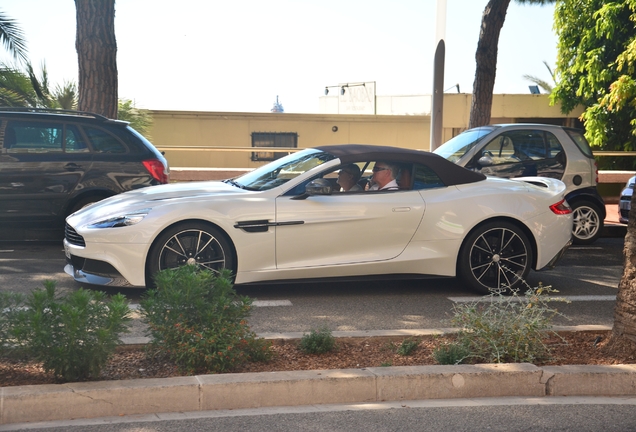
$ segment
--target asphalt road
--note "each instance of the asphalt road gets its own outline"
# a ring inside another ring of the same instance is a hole
[[[416,329],[448,327],[454,304],[458,301],[472,298],[476,295],[454,278],[417,280],[373,280],[364,282],[330,283],[280,284],[236,287],[239,293],[253,297],[256,305],[249,320],[252,329],[258,333],[281,332],[305,332],[324,325],[335,331]],[[543,272],[531,272],[528,281],[529,286],[549,285],[558,290],[560,295],[571,299],[572,303],[553,303],[564,316],[555,317],[554,323],[558,325],[581,325],[590,324],[611,325],[613,321],[614,298],[622,272],[623,238],[602,238],[591,246],[570,248],[555,269]],[[64,273],[64,253],[59,243],[0,243],[0,290],[11,290],[25,293],[41,287],[44,280],[55,280],[60,290],[75,290],[81,286]],[[111,294],[122,292],[135,304],[144,290],[130,289],[115,290],[88,286]]]

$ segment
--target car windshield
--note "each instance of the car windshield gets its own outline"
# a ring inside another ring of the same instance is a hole
[[[307,149],[286,156],[254,170],[244,175],[234,179],[231,183],[245,189],[259,191],[268,190],[277,187],[298,176],[336,157],[332,155],[316,149]]]
[[[486,135],[492,132],[496,128],[492,127],[479,127],[464,132],[451,139],[438,148],[433,151],[435,153],[454,163],[455,163],[468,152]]]

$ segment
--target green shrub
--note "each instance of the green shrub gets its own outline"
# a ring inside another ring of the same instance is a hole
[[[15,327],[20,311],[24,308],[25,298],[21,293],[6,292],[2,291],[0,295],[0,356],[6,356],[15,351],[18,347],[16,339],[16,331]]]
[[[218,276],[210,271],[189,265],[158,272],[155,279],[157,289],[148,291],[140,303],[140,312],[144,321],[148,323],[152,349],[170,356],[182,371],[190,374],[195,373],[223,372],[234,368],[247,361],[264,361],[271,358],[270,343],[257,339],[255,334],[250,330],[246,320],[251,308],[251,299],[237,295],[232,285],[230,272],[224,269]]]
[[[304,334],[299,344],[299,349],[304,352],[310,354],[320,354],[332,351],[334,350],[336,345],[334,336],[333,336],[331,331],[326,327],[322,327],[318,329],[312,329],[309,334]]]
[[[468,360],[492,363],[517,362],[531,362],[549,356],[549,349],[542,341],[551,332],[552,318],[560,312],[548,306],[549,301],[566,301],[549,296],[557,291],[549,287],[544,287],[540,284],[537,288],[527,287],[526,295],[520,296],[517,290],[510,295],[493,294],[475,302],[455,306],[452,324],[460,328],[456,340],[453,344],[440,348],[435,355],[445,362],[457,363]]]
[[[45,370],[51,372],[59,379],[67,381],[80,381],[97,377],[104,366],[120,342],[119,334],[128,331],[127,322],[130,321],[128,303],[123,295],[119,294],[108,298],[105,293],[80,289],[65,295],[57,295],[55,281],[44,281],[45,289],[33,290],[26,298],[26,307],[15,314],[13,333],[18,343],[23,346],[32,358],[42,363]]]
[[[416,339],[404,339],[397,349],[396,352],[398,355],[407,356],[412,354],[414,350],[418,347],[420,341]]]

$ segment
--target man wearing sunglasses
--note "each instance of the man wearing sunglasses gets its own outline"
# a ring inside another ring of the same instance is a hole
[[[374,166],[372,171],[373,171],[372,179],[373,185],[369,190],[398,190],[399,188],[396,178],[399,168],[397,165],[382,161],[377,161]]]

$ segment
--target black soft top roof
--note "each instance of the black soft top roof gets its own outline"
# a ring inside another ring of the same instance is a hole
[[[379,160],[404,164],[411,163],[421,164],[431,168],[447,186],[477,182],[485,180],[486,176],[480,173],[466,169],[449,161],[438,155],[430,152],[386,146],[351,144],[338,145],[320,146],[314,148],[331,154],[337,157],[344,163],[349,163],[365,161],[375,161]]]

